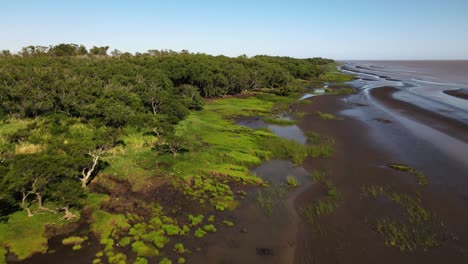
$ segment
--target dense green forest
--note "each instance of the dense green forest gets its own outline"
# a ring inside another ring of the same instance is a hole
[[[93,203],[94,197],[87,187],[101,171],[106,170],[108,174],[119,175],[125,170],[136,179],[136,175],[143,174],[142,179],[153,174],[170,174],[177,167],[171,157],[202,148],[200,141],[210,142],[201,131],[185,129],[184,137],[180,132],[187,122],[202,122],[212,119],[216,122],[225,122],[209,113],[203,112],[180,124],[191,112],[203,110],[206,99],[259,91],[263,93],[264,101],[243,100],[244,106],[261,112],[290,95],[302,90],[305,85],[315,81],[338,77],[329,71],[334,68],[334,61],[320,58],[296,59],[285,57],[257,56],[253,57],[242,56],[234,58],[182,52],[150,50],[146,53],[129,54],[114,50],[108,55],[108,47],[94,47],[88,50],[83,45],[61,44],[48,47],[28,46],[16,55],[4,50],[0,55],[0,216],[5,224],[14,212],[22,211],[32,218],[38,214],[63,212],[63,219],[70,220],[76,219],[80,208]],[[255,150],[253,165],[259,157],[275,152],[270,145],[258,140],[265,132],[256,132],[251,135],[262,152]],[[150,172],[128,165],[130,160],[135,164],[156,162],[151,155],[161,157],[158,162],[167,166],[158,166],[155,172]],[[192,156],[187,155],[179,162],[184,174],[193,172],[189,166]],[[229,193],[229,187],[220,183],[213,184],[216,190]],[[250,164],[244,160],[231,162],[236,166]],[[140,146],[134,153],[129,150],[132,144]],[[220,166],[220,160],[212,160],[211,166]],[[135,179],[135,190],[142,183]],[[247,150],[236,150],[235,155],[239,155]],[[209,123],[200,129],[210,130]],[[232,102],[232,113],[238,110]],[[288,142],[283,142],[282,148],[288,148]],[[21,257],[21,250],[17,249],[15,253]],[[3,245],[13,248],[12,243]],[[232,155],[231,160],[240,159]],[[24,252],[23,258],[31,253]],[[224,205],[218,203],[216,209]],[[127,175],[119,176],[125,180]]]
[[[32,46],[25,48],[17,56],[4,51],[0,63],[0,112],[3,122],[10,122],[10,118],[39,118],[12,134],[3,135],[1,150],[2,203],[6,203],[4,215],[20,206],[26,209],[25,202],[31,199],[41,200],[45,196],[62,204],[65,208],[76,204],[79,200],[69,196],[81,197],[82,193],[75,186],[82,182],[84,187],[99,169],[95,161],[103,151],[120,143],[118,139],[123,127],[129,126],[170,137],[172,126],[185,117],[191,109],[198,109],[203,106],[204,98],[235,94],[260,88],[274,88],[277,93],[285,95],[300,88],[295,79],[315,79],[325,72],[319,67],[332,61],[318,58],[301,60],[283,57],[258,56],[251,58],[243,56],[236,58],[168,51],[152,51],[134,56],[116,51],[110,56],[105,55],[108,47],[94,47],[88,52],[84,46],[61,44],[49,48]],[[81,123],[93,129],[93,135],[86,139],[72,129]],[[13,149],[15,143],[30,142],[21,149]],[[42,130],[46,130],[49,135],[46,139]],[[47,148],[39,150],[46,142]]]

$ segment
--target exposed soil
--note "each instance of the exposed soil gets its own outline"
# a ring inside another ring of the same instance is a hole
[[[468,142],[468,125],[462,122],[419,107],[404,101],[396,99],[392,97],[393,93],[398,92],[400,89],[393,87],[381,87],[370,90],[370,94],[386,106],[399,112],[404,115],[412,118],[435,129],[445,132],[463,141]]]
[[[317,229],[302,221],[296,244],[295,263],[468,263],[468,231],[465,225],[468,221],[467,204],[461,197],[446,190],[443,186],[431,185],[424,187],[417,184],[416,180],[403,173],[389,169],[384,165],[398,159],[382,149],[378,142],[374,142],[368,133],[369,129],[365,123],[349,118],[338,120],[322,120],[314,115],[306,115],[298,125],[305,131],[313,131],[333,137],[336,142],[335,153],[331,159],[310,159],[302,166],[309,171],[316,169],[328,171],[331,179],[341,194],[341,198],[337,209],[332,214],[319,217]],[[445,233],[441,246],[424,251],[420,249],[413,252],[402,252],[396,248],[386,246],[381,235],[375,231],[375,221],[386,217],[399,219],[403,216],[400,208],[384,199],[371,199],[362,197],[362,186],[371,184],[387,186],[398,192],[414,195],[420,192],[424,207],[436,216],[443,224],[433,227],[435,232]],[[296,105],[296,109],[307,113],[322,111],[337,115],[350,106],[342,101],[343,96],[322,96],[310,98],[313,103]],[[297,210],[323,197],[323,190],[312,188],[298,196],[295,202]],[[447,167],[447,174],[464,173]],[[394,103],[392,99],[381,97],[387,103]],[[388,123],[387,126],[395,126],[399,124]],[[422,155],[431,155],[430,152]]]
[[[460,89],[456,89],[458,90],[448,90],[442,91],[446,94],[462,99],[468,100],[468,90],[464,89],[466,90]]]

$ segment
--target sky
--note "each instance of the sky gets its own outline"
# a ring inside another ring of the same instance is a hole
[[[181,0],[166,1],[152,0],[105,1],[93,0],[62,1],[50,0],[0,0],[0,50],[5,49],[16,51],[27,45],[40,45],[47,46],[62,43],[73,43],[91,46],[106,46],[128,52],[144,52],[150,49],[170,49],[178,51],[184,49],[216,55],[238,56],[244,54],[251,56],[261,54],[297,57],[324,57],[342,60],[461,59],[468,59],[468,0],[394,0],[390,1],[366,0],[290,0],[286,1],[266,0],[199,0],[195,1]]]

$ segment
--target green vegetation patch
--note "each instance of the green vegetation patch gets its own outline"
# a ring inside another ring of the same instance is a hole
[[[332,120],[336,119],[336,115],[335,117],[333,114],[321,112],[317,110],[316,115],[319,117],[324,120]]]
[[[404,217],[397,219],[384,218],[376,220],[375,228],[378,233],[382,236],[387,246],[395,247],[402,251],[407,251],[411,252],[419,248],[425,250],[439,246],[447,238],[447,232],[444,227],[443,223],[437,220],[435,216],[423,207],[421,198],[419,194],[414,196],[395,192],[385,187],[376,185],[362,186],[363,196],[375,199],[379,197],[388,199],[399,205],[404,212]]]
[[[62,215],[46,213],[38,214],[28,218],[26,212],[20,211],[10,215],[7,223],[0,223],[0,248],[4,247],[8,248],[10,252],[14,253],[20,260],[26,259],[35,253],[42,253],[46,252],[48,247],[47,240],[45,233],[46,230],[45,225],[50,224],[55,224],[60,225],[65,223],[60,221]]]
[[[62,240],[62,244],[65,245],[80,245],[88,239],[88,237],[82,237],[72,236],[67,238],[66,238]]]
[[[299,183],[296,177],[291,175],[286,177],[286,182],[290,188],[295,188],[299,186]]]
[[[325,172],[314,170],[311,175],[312,180],[324,186],[326,190],[326,196],[316,201],[311,204],[304,206],[300,211],[300,213],[306,222],[317,227],[318,225],[317,221],[319,217],[333,213],[338,206],[340,195],[332,181],[329,178],[327,173]]]
[[[392,168],[392,169],[405,172],[415,177],[419,185],[423,185],[423,186],[428,184],[427,177],[421,172],[413,168],[406,165],[398,164],[389,164],[388,167]]]
[[[282,118],[278,118],[266,117],[262,119],[264,120],[263,121],[268,124],[272,124],[282,126],[286,126],[293,125],[297,123],[295,120],[286,119]]]
[[[287,187],[283,184],[275,184],[267,187],[261,188],[263,189],[258,190],[257,198],[257,202],[260,207],[264,210],[265,214],[269,216],[273,213],[273,209],[282,203],[287,193]]]

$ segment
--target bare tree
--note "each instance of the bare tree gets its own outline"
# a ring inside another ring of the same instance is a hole
[[[91,165],[84,168],[83,167],[82,174],[81,182],[83,188],[87,188],[87,186],[90,181],[92,176],[96,169],[99,162],[100,157],[106,152],[103,148],[98,148],[98,149],[88,152],[88,155],[92,157],[92,161]]]

